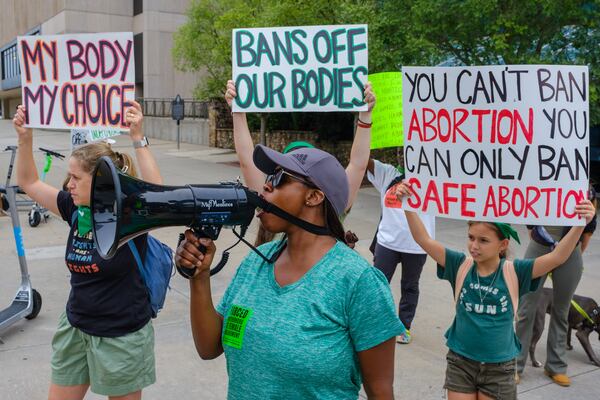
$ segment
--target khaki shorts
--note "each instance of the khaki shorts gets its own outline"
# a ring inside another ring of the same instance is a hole
[[[89,384],[92,392],[102,395],[111,396],[119,396],[138,391],[155,382],[154,331],[151,321],[139,330],[120,337],[110,338],[93,336],[71,326],[64,311],[60,318],[58,328],[52,341],[53,352],[51,361],[52,373],[52,382],[57,385],[66,386]]]
[[[501,400],[515,400],[517,397],[516,382],[515,377],[516,360],[511,360],[506,362],[494,363],[482,363],[462,356],[450,350],[446,356],[447,362],[447,368],[444,388],[450,391],[462,393],[473,393],[480,392],[494,399]]]

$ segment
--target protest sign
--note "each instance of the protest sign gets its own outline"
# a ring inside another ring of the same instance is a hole
[[[232,60],[233,78],[238,93],[233,104],[233,112],[333,111],[367,111],[367,105],[362,101],[364,88],[368,73],[368,56],[367,25],[347,25],[343,26],[320,26],[236,29],[232,33]]]
[[[371,149],[402,146],[403,142],[402,127],[403,129],[402,114],[402,72],[385,72],[383,73],[371,74],[368,78],[372,85],[373,90],[376,96],[376,107],[372,110]]]
[[[589,75],[587,66],[510,65],[473,67],[403,67],[404,158],[407,177],[412,184],[415,193],[404,202],[404,206],[421,212],[456,218],[538,225],[584,225],[574,212],[576,203],[586,197],[589,175]]]
[[[39,128],[67,129],[81,127],[110,127],[116,129],[127,129],[124,112],[135,96],[133,42],[132,33],[100,33],[94,34],[27,36],[17,37],[18,51],[21,70],[22,101],[27,110],[25,126]]]
[[[87,129],[75,128],[77,129],[72,129],[70,130],[71,136],[71,151],[76,148],[82,146],[91,142],[88,138],[89,131]]]
[[[86,144],[108,139],[115,136],[121,135],[123,132],[119,130],[111,129],[98,129],[94,128],[90,129],[84,128],[78,128],[76,129],[71,129],[71,150],[75,148]]]

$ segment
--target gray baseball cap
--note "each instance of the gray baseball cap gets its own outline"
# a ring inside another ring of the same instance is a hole
[[[259,144],[254,148],[253,159],[256,167],[266,174],[273,174],[278,166],[286,170],[307,178],[319,188],[334,208],[338,215],[342,215],[345,211],[348,200],[349,192],[349,187],[347,177],[344,169],[337,159],[332,155],[322,150],[315,148],[300,148],[287,153],[283,154],[265,146]]]

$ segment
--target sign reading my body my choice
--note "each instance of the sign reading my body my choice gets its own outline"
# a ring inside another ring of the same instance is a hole
[[[414,194],[404,201],[404,207],[422,212],[455,218],[539,225],[581,225],[585,223],[572,212],[578,201],[586,197],[589,178],[589,151],[588,68],[580,66],[536,65],[511,65],[472,67],[403,67],[403,116],[405,168],[408,179],[413,183]]]
[[[124,111],[135,97],[133,35],[129,33],[108,33],[18,37],[17,41],[20,61],[23,105],[27,108],[26,127],[66,129],[81,127],[108,127],[116,129],[129,129],[126,125]]]
[[[243,29],[234,29],[232,35],[232,49],[233,77],[237,90],[237,96],[233,104],[233,112],[331,111],[365,111],[368,107],[362,100],[368,73],[368,58],[367,25],[350,25],[346,26],[319,26]]]

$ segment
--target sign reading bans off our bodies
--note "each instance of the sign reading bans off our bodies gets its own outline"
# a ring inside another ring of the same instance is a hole
[[[365,111],[368,107],[362,100],[368,73],[368,58],[367,25],[350,25],[346,26],[321,26],[239,29],[232,30],[232,57],[233,77],[237,90],[237,96],[233,104],[233,112],[330,111]]]
[[[26,126],[40,128],[67,129],[81,127],[108,127],[118,129],[129,129],[126,125],[124,111],[135,98],[133,37],[131,33],[99,33],[91,34],[33,36],[18,37],[18,51],[20,60],[23,104],[27,110]]]
[[[403,67],[403,123],[405,144],[404,152],[407,177],[412,182],[414,194],[404,201],[404,207],[422,212],[455,218],[543,225],[581,225],[585,223],[574,214],[575,205],[586,196],[588,187],[589,153],[588,68],[583,66],[512,65],[475,67]]]

